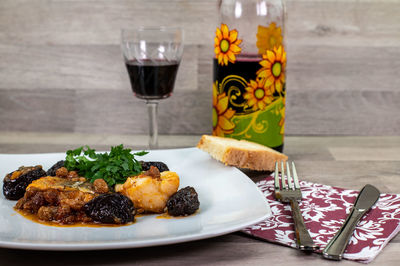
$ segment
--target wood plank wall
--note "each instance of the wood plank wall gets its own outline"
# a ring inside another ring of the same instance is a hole
[[[213,37],[218,18],[217,13],[218,0],[97,0],[0,0],[0,131],[65,132],[116,134],[147,133],[146,110],[144,104],[133,97],[119,48],[120,28],[141,25],[182,25],[186,30],[185,51],[181,67],[179,71],[174,96],[160,103],[160,133],[165,134],[199,134],[211,132],[211,100]],[[399,135],[400,129],[400,0],[289,0],[287,4],[288,17],[287,26],[288,59],[287,82],[288,93],[286,135]]]

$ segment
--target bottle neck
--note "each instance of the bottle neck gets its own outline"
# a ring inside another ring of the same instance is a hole
[[[239,33],[237,38],[242,40],[240,45],[242,54],[246,55],[246,57],[255,57],[259,54],[259,50],[257,47],[258,36],[270,32],[279,27],[283,37],[284,33],[284,8],[282,0],[269,0],[265,1],[259,0],[220,0],[220,23],[226,24],[230,30],[235,30]],[[270,28],[273,23],[274,27]]]

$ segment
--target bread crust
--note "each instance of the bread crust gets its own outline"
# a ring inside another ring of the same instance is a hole
[[[209,153],[214,158],[227,165],[254,170],[263,171],[274,171],[276,161],[287,161],[288,157],[281,153],[262,145],[244,140],[239,140],[228,138],[224,138],[213,136],[203,135],[196,147]]]

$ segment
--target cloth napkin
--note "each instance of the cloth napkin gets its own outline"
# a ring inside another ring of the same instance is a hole
[[[330,240],[336,233],[344,222],[352,207],[359,192],[354,190],[348,190],[304,181],[300,181],[303,198],[299,205],[302,212],[305,223],[315,243],[321,247],[320,253]],[[372,261],[392,238],[400,231],[400,195],[390,194],[381,194],[379,200],[374,206],[360,221],[346,249],[343,258],[350,260],[354,260],[359,262],[368,263]],[[270,205],[272,215],[267,219],[259,223],[244,229],[243,232],[268,241],[278,243],[292,247],[296,247],[292,216],[290,205],[275,200],[274,195],[274,180],[273,176],[269,176],[262,180],[256,184],[266,197]]]

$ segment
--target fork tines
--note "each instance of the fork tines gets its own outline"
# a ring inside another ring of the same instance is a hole
[[[285,175],[285,170],[284,163],[282,160],[280,163],[277,161],[275,165],[275,191],[283,189],[290,189],[292,190],[296,189],[300,189],[300,186],[298,177],[294,162],[290,163],[292,164],[292,175],[289,166],[289,162],[286,162],[286,176]],[[287,175],[287,185],[286,182],[286,177]],[[281,182],[279,182],[279,179],[281,179]],[[281,172],[280,176],[279,172]]]

